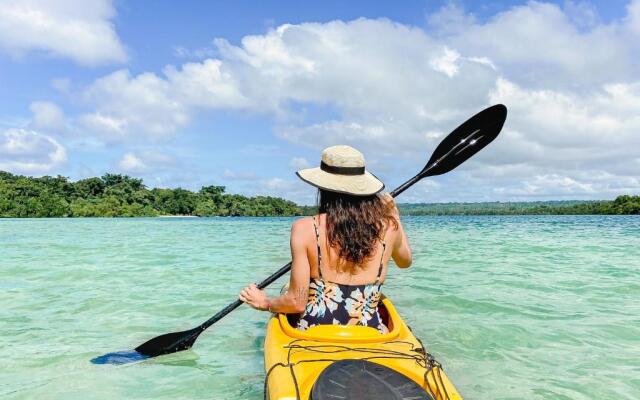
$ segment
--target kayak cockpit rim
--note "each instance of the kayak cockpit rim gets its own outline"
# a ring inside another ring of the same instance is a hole
[[[292,326],[286,314],[279,314],[278,318],[282,331],[291,338],[323,342],[360,343],[379,343],[394,340],[399,336],[402,324],[401,319],[391,301],[387,299],[380,301],[388,314],[387,322],[388,333],[382,334],[376,329],[366,326],[342,325],[321,325],[312,327],[305,331],[300,330]]]

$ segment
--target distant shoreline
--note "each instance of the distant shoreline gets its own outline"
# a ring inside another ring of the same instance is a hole
[[[147,188],[141,179],[118,174],[106,174],[101,177],[88,178],[73,182],[62,176],[53,177],[49,176],[38,177],[22,176],[0,171],[0,218],[85,217],[141,217],[182,218],[223,216],[254,217],[287,217],[316,214],[316,206],[301,206],[283,198],[267,196],[247,196],[225,193],[225,186],[204,186],[197,192],[179,188]],[[508,202],[397,204],[402,215],[598,215],[640,215],[640,196],[621,195],[614,200],[588,201],[571,200],[563,201]]]
[[[434,203],[412,204],[399,204],[398,207],[403,215],[635,215],[640,214],[640,196],[632,196],[622,195],[613,200],[601,200],[591,201],[569,200],[522,202],[488,202],[466,203]]]
[[[153,218],[198,218],[198,216],[196,215],[158,215]]]
[[[567,200],[521,202],[497,202],[457,203],[397,203],[401,215],[410,216],[474,216],[493,215],[497,216],[522,215],[635,215],[640,214],[640,196],[632,196],[622,195],[613,200],[599,200],[593,201]],[[306,216],[315,213],[316,207],[305,206],[302,211]]]

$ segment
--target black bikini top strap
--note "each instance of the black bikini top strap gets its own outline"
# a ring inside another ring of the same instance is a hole
[[[378,273],[376,279],[375,283],[377,284],[380,283],[380,279],[383,269],[383,265],[384,255],[386,248],[386,242],[383,240],[381,240],[383,246]]]
[[[320,239],[319,230],[317,225],[315,216],[312,217],[313,221],[313,224],[315,232],[316,238],[317,249],[318,265],[318,269],[319,277],[322,278],[321,265],[321,258],[320,243]]]

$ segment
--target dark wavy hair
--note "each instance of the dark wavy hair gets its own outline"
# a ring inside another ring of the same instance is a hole
[[[384,227],[392,225],[397,229],[399,224],[393,214],[393,205],[377,194],[369,196],[356,196],[319,189],[317,201],[319,213],[326,213],[326,235],[329,246],[339,250],[338,254],[342,258],[354,264],[354,270],[366,260],[371,257],[375,250],[377,240],[382,239]]]

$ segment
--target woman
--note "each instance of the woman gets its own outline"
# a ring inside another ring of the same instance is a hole
[[[327,324],[358,325],[373,327],[383,333],[387,331],[378,312],[378,303],[381,297],[380,288],[386,277],[387,265],[391,257],[400,268],[410,267],[412,260],[412,254],[392,196],[380,194],[385,185],[373,175],[365,170],[364,157],[360,152],[350,146],[330,146],[322,152],[321,167],[301,170],[296,173],[302,180],[318,188],[318,215],[299,219],[292,224],[290,241],[292,261],[290,282],[286,294],[271,299],[253,283],[241,291],[239,298],[253,308],[278,313],[302,313],[296,326],[303,331],[314,325]]]

